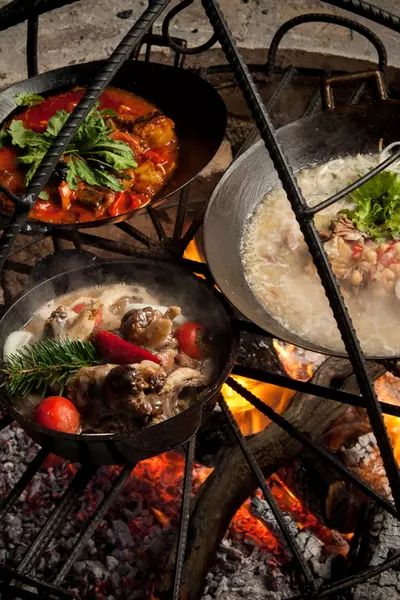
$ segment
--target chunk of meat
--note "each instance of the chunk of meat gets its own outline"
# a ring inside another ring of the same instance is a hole
[[[68,314],[66,307],[61,305],[52,312],[50,316],[46,321],[44,327],[44,336],[53,338],[58,339],[62,339],[66,338],[67,334],[67,330]]]
[[[160,393],[164,394],[172,392],[177,395],[186,387],[190,386],[193,387],[198,387],[207,383],[207,377],[198,370],[186,367],[181,367],[172,372],[167,378],[164,386]]]
[[[110,401],[116,410],[128,411],[139,420],[142,424],[146,424],[152,417],[159,415],[163,412],[163,399],[158,393],[164,385],[166,378],[164,370],[156,364],[149,361],[143,361],[142,363],[133,365],[121,365],[114,368],[109,372],[105,380],[105,390]]]
[[[84,367],[79,370],[69,382],[68,389],[69,395],[75,404],[84,415],[90,413],[90,408],[99,404],[98,400],[103,397],[104,382],[108,374],[116,365],[111,364],[104,364],[104,365],[89,367]]]
[[[120,331],[123,337],[139,345],[157,350],[166,347],[176,347],[176,342],[171,335],[172,331],[172,320],[181,313],[179,307],[171,306],[164,315],[150,307],[146,307],[142,309],[132,309],[125,314],[121,322]]]

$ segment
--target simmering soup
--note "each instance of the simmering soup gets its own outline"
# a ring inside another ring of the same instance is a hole
[[[315,222],[323,240],[325,249],[339,283],[364,352],[371,355],[400,355],[400,175],[395,171],[386,171],[375,177],[347,197],[316,215]],[[288,200],[282,187],[278,187],[262,200],[246,225],[242,241],[242,259],[248,283],[258,300],[276,319],[281,325],[302,338],[332,351],[344,351],[344,346],[315,267]],[[299,184],[308,203],[312,206],[332,195],[368,171],[379,162],[379,155],[360,155],[337,159],[302,171],[297,175]]]

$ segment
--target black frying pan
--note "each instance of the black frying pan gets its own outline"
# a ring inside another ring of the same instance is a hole
[[[212,405],[221,386],[231,370],[236,355],[237,341],[230,322],[230,315],[226,310],[220,296],[202,280],[182,269],[169,264],[147,260],[103,261],[94,266],[68,271],[56,276],[34,287],[17,300],[0,320],[0,350],[8,334],[22,327],[37,308],[56,296],[93,285],[115,282],[126,282],[145,286],[150,290],[156,291],[162,305],[179,304],[188,318],[202,322],[213,332],[218,350],[216,359],[217,363],[213,380],[199,396],[194,405],[176,416],[156,425],[138,430],[131,435],[111,434],[67,434],[47,429],[22,416],[16,408],[19,400],[14,404],[3,389],[0,395],[6,409],[32,438],[36,442],[50,451],[72,461],[96,464],[132,464],[138,461],[177,447],[189,439],[200,425],[204,407]]]
[[[346,355],[317,345],[295,335],[284,327],[258,302],[245,278],[240,252],[240,248],[244,225],[259,203],[280,181],[262,140],[250,148],[232,164],[215,189],[209,204],[204,223],[204,244],[206,256],[214,278],[225,295],[243,315],[274,336],[299,346],[318,352],[340,356]],[[392,142],[400,139],[400,115],[399,104],[386,101],[363,107],[348,107],[342,110],[325,112],[289,124],[278,131],[278,138],[295,172],[327,161],[334,158],[360,153],[376,153]]]
[[[226,126],[226,108],[219,94],[209,83],[194,72],[156,63],[146,63],[138,61],[127,61],[112,81],[110,85],[136,93],[153,103],[167,116],[171,118],[175,123],[180,148],[177,167],[171,178],[152,203],[156,205],[191,181],[211,160],[221,144]],[[56,93],[78,85],[87,85],[104,61],[90,62],[50,71],[13,85],[0,93],[0,123],[4,122],[17,108],[14,99],[17,94],[31,92],[41,94]],[[57,225],[57,227],[87,227],[98,226],[127,219],[135,211],[116,217],[110,217],[77,224]]]

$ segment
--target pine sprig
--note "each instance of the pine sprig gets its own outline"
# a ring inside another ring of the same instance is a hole
[[[98,365],[102,362],[97,354],[95,346],[89,341],[67,339],[62,341],[53,339],[44,339],[34,344],[26,346],[12,354],[0,363],[0,387],[4,388],[11,397],[24,397],[30,393],[36,392],[44,396],[49,389],[55,389],[62,394],[70,378],[82,367]]]

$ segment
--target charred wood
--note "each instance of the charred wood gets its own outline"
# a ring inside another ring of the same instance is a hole
[[[196,600],[200,597],[206,575],[215,554],[233,516],[246,499],[254,493],[257,485],[239,448],[236,446],[221,453],[213,472],[201,487],[193,502],[189,530],[188,544],[182,579],[182,600]],[[296,394],[284,416],[314,440],[319,440],[330,426],[344,412],[344,407],[339,403],[304,394]],[[302,445],[272,423],[267,429],[248,439],[248,443],[266,478],[289,462],[301,451]],[[357,386],[348,361],[330,358],[319,368],[314,377],[314,382],[329,386],[333,379],[340,380],[342,389],[353,393],[357,391]],[[170,598],[175,553],[173,552],[166,570],[166,574],[159,583],[155,594],[156,598]]]
[[[355,572],[376,566],[400,552],[400,522],[394,517],[371,502],[366,508],[365,514],[361,515],[360,522],[353,540],[350,556],[351,564],[351,571]],[[341,452],[349,467],[359,476],[364,478],[378,493],[391,500],[390,491],[374,435],[369,433],[363,436],[350,448],[342,448]],[[360,584],[342,596],[347,600],[397,600],[400,596],[400,569],[392,568]]]

